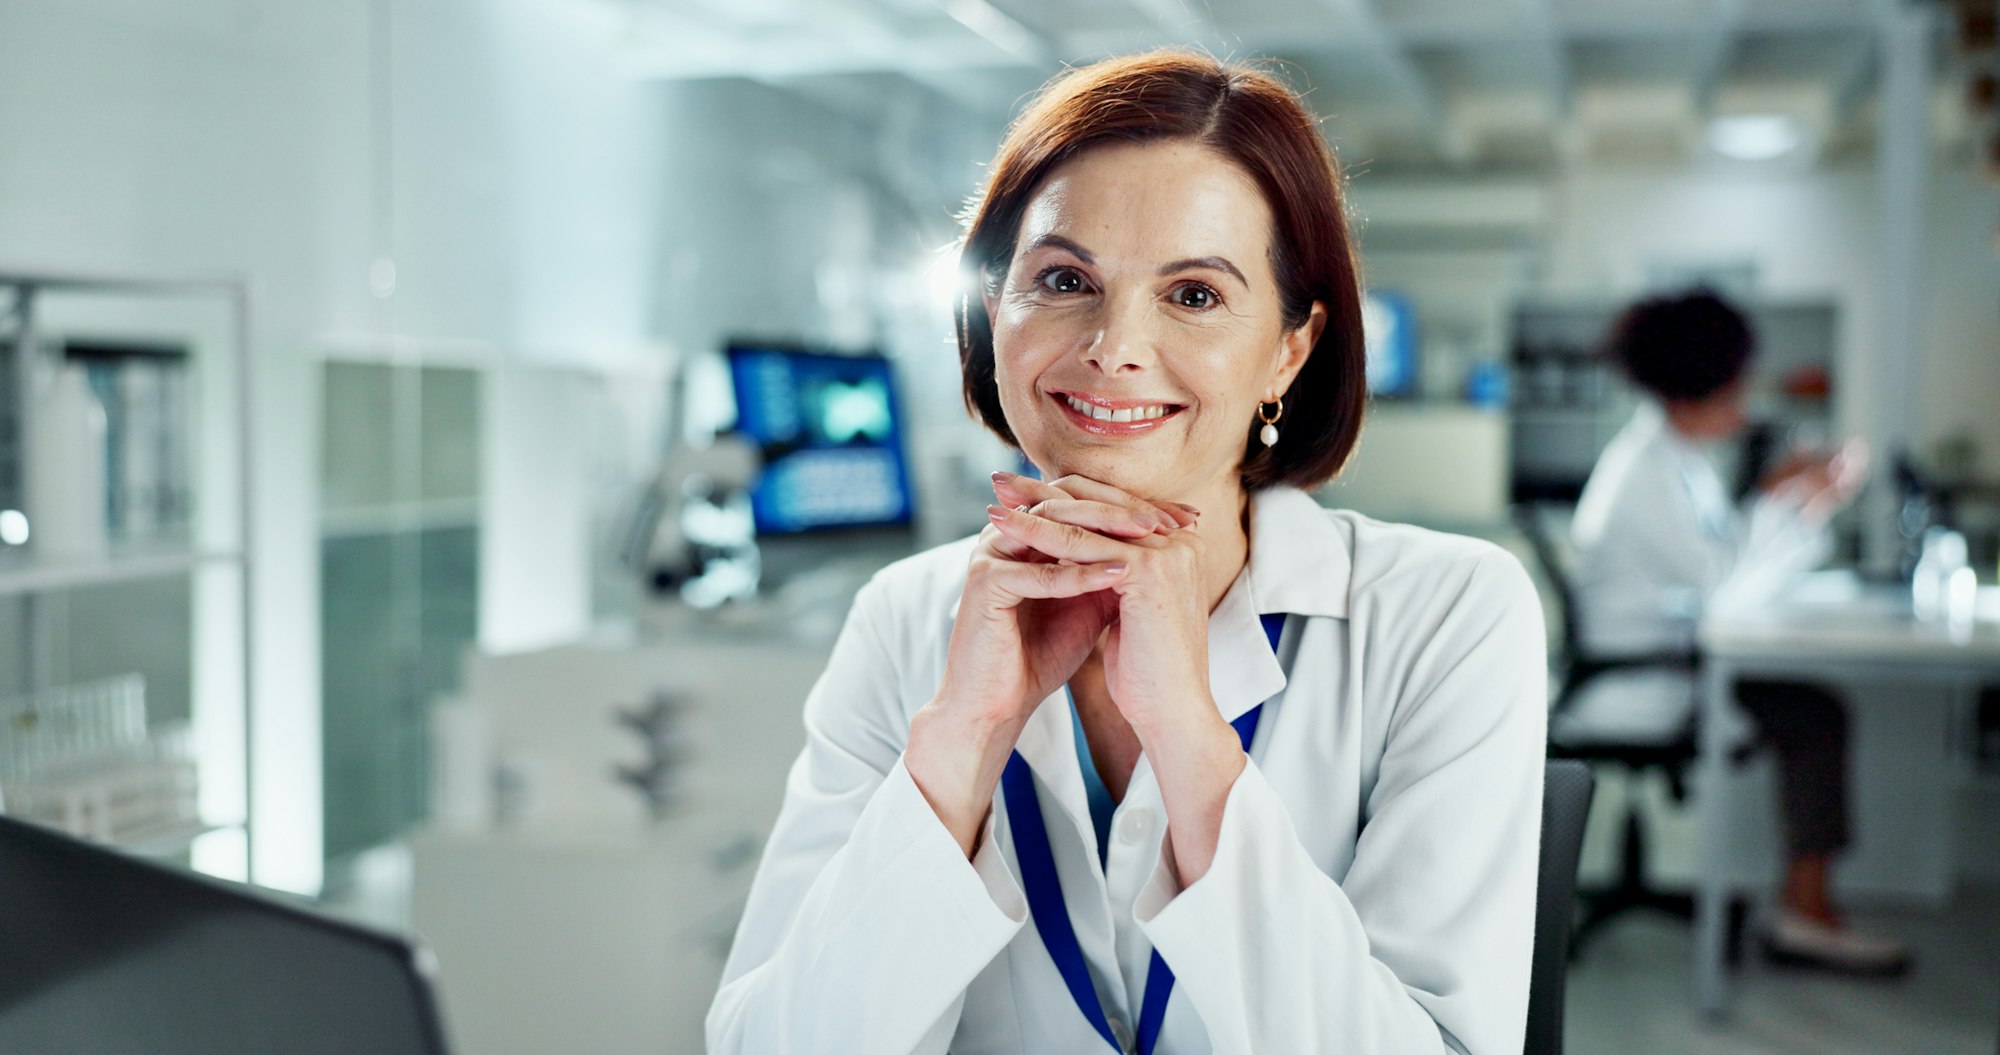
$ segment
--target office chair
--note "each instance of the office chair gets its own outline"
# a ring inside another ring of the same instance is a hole
[[[1515,519],[1555,596],[1560,612],[1561,637],[1556,696],[1551,706],[1551,720],[1558,718],[1574,703],[1583,687],[1596,678],[1615,671],[1662,669],[1696,672],[1700,657],[1692,651],[1606,657],[1590,655],[1582,646],[1579,611],[1567,565],[1559,554],[1541,508],[1525,504],[1515,509]],[[1619,871],[1609,886],[1579,891],[1583,913],[1571,940],[1570,955],[1575,956],[1603,924],[1630,910],[1649,909],[1691,921],[1695,910],[1691,892],[1658,890],[1647,883],[1647,838],[1644,820],[1636,799],[1628,795],[1619,848]],[[1568,743],[1551,740],[1549,758],[1574,760],[1593,766],[1617,766],[1635,778],[1651,772],[1664,776],[1671,798],[1678,804],[1687,798],[1687,773],[1699,754],[1694,726],[1665,741],[1628,742],[1609,740]],[[1736,961],[1746,908],[1742,901],[1732,901],[1729,926],[1731,963]]]
[[[1545,762],[1545,769],[1531,981],[1524,1055],[1562,1055],[1566,981],[1569,960],[1570,934],[1574,916],[1578,858],[1594,788],[1594,777],[1588,765],[1578,760],[1552,759]]]

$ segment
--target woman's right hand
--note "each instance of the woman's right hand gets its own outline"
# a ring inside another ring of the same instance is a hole
[[[1056,563],[1009,540],[989,523],[976,542],[953,627],[938,695],[914,716],[904,762],[915,783],[970,857],[1001,773],[1024,724],[1039,704],[1068,680],[1091,653],[1119,605],[1108,589],[1125,571],[1122,565]],[[1002,501],[1025,496],[1040,498],[1039,508],[1059,503],[1064,521],[1122,539],[1178,529],[1190,515],[1149,505],[1121,505],[1075,496],[1058,482],[1042,483],[995,473],[994,485]]]
[[[1797,505],[1806,519],[1813,524],[1821,523],[1851,501],[1866,479],[1870,451],[1864,441],[1854,437],[1832,452],[1817,451],[1795,453],[1778,464],[1761,484],[1765,494],[1786,499]]]

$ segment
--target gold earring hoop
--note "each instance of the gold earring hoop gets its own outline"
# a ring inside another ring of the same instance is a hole
[[[1275,423],[1282,417],[1283,409],[1282,397],[1271,402],[1276,407],[1267,417],[1264,402],[1259,402],[1257,410],[1258,418],[1263,424],[1259,434],[1261,442],[1268,448],[1275,446],[1280,435]]]

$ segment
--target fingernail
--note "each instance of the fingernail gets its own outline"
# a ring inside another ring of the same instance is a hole
[[[1019,478],[1019,474],[1003,471],[996,471],[991,474],[992,483],[996,485],[1002,485],[1010,483]]]
[[[1197,518],[1201,515],[1201,511],[1197,508],[1184,503],[1175,502],[1171,504]]]
[[[1155,516],[1160,529],[1170,532],[1179,529],[1179,522],[1164,512],[1155,511]]]
[[[997,505],[989,505],[987,508],[987,513],[990,519],[996,522],[1003,521],[1008,511],[1002,507]]]
[[[1117,562],[1113,563],[1101,565],[1097,569],[1100,575],[1107,577],[1117,576],[1122,574],[1126,571],[1127,565],[1122,562]]]

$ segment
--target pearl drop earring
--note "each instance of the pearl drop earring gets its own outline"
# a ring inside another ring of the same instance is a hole
[[[1272,401],[1276,409],[1266,416],[1265,405],[1260,401],[1257,412],[1259,419],[1263,424],[1259,434],[1261,442],[1268,448],[1276,445],[1280,434],[1275,424],[1283,414],[1282,398]]]

